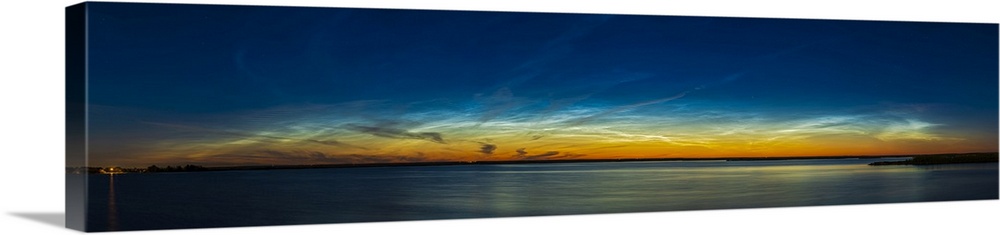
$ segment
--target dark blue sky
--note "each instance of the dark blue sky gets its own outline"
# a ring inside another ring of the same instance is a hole
[[[360,131],[351,125],[386,127],[404,134],[419,129],[450,136],[463,136],[463,141],[494,144],[507,137],[477,138],[479,134],[523,128],[524,133],[570,131],[614,130],[630,135],[654,135],[622,127],[638,123],[649,129],[665,124],[694,128],[683,133],[704,136],[725,134],[706,131],[742,123],[757,128],[736,139],[715,139],[719,144],[742,141],[820,126],[826,132],[801,138],[814,140],[852,134],[869,141],[939,142],[949,150],[996,150],[998,69],[997,24],[974,24],[566,14],[271,7],[99,3],[89,5],[89,100],[96,109],[94,123],[109,131],[94,138],[110,140],[145,133],[145,142],[134,140],[136,146],[159,141],[222,141],[206,133],[157,132],[166,127],[187,127],[189,132],[242,133],[258,139],[263,131],[287,139],[310,139],[290,130],[294,127],[329,128],[329,132],[308,135],[351,140],[352,134],[385,138],[389,134]],[[474,126],[447,126],[433,121],[460,117]],[[735,155],[751,153],[713,149],[709,153]],[[505,123],[532,123],[531,127],[508,127]],[[845,153],[884,153],[868,149]],[[319,151],[331,155],[349,151],[332,150]],[[675,135],[656,132],[655,136],[679,138]],[[536,124],[558,119],[550,126]]]

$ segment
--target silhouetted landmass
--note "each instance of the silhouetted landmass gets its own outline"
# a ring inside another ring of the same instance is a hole
[[[342,168],[375,167],[430,166],[465,165],[520,164],[538,164],[561,163],[587,163],[610,162],[643,162],[666,161],[745,161],[768,160],[796,160],[819,159],[853,159],[864,158],[877,159],[890,157],[895,158],[901,156],[811,156],[807,157],[768,157],[746,158],[734,158],[730,157],[724,158],[631,158],[609,159],[569,159],[547,160],[494,160],[472,161],[427,162],[389,163],[367,163],[345,164],[326,164],[304,165],[269,165],[245,166],[210,167],[199,170],[202,171],[220,171],[243,170],[269,170],[292,169]]]
[[[197,165],[189,165],[182,166],[168,166],[163,168],[153,165],[146,168],[133,168],[111,167],[67,167],[65,171],[69,174],[81,174],[85,173],[90,174],[105,174],[112,173],[116,174],[133,173],[145,173],[168,172],[186,172],[207,171],[211,169],[209,168]]]
[[[292,169],[343,168],[372,167],[436,166],[457,165],[522,164],[571,163],[624,162],[682,161],[758,161],[791,160],[852,159],[867,159],[900,158],[908,157],[912,159],[901,161],[889,161],[875,162],[868,164],[873,166],[882,165],[917,165],[969,163],[998,162],[998,153],[964,153],[920,155],[891,155],[869,156],[818,156],[796,157],[745,157],[739,158],[735,157],[715,158],[631,158],[609,159],[571,159],[549,160],[501,160],[433,162],[387,163],[330,164],[304,165],[267,165],[245,166],[205,167],[196,165],[174,166],[161,167],[154,165],[144,168],[120,168],[123,173],[148,173],[181,172],[222,171],[245,170],[269,170]],[[99,167],[67,167],[67,173],[81,174],[82,173],[99,174],[101,169],[108,169]]]
[[[99,167],[67,167],[66,169],[66,173],[69,174],[97,174],[103,168]]]
[[[183,172],[200,171],[204,171],[209,169],[202,166],[195,165],[177,166],[176,167],[168,166],[165,168],[161,168],[155,165],[146,168],[146,172]]]
[[[914,156],[910,159],[901,161],[889,161],[875,162],[868,164],[873,166],[886,165],[926,165],[949,164],[972,163],[981,163],[998,162],[998,153],[966,153],[964,154],[944,154],[926,155]]]

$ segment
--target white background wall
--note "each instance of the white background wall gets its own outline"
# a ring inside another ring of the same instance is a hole
[[[757,209],[571,216],[350,224],[152,231],[129,234],[473,234],[745,234],[996,234],[999,229],[996,222],[1000,215],[1000,200],[987,201],[897,204],[768,209]],[[75,232],[62,228],[63,198],[63,49],[63,8],[77,1],[62,1],[5,0],[0,5],[0,125],[0,234],[66,234]],[[506,0],[369,0],[283,1],[271,0],[237,1],[233,0],[181,1],[162,0],[158,2],[312,6],[453,9],[561,12],[626,13],[637,14],[843,19],[967,22],[1000,22],[999,7],[986,1],[964,0],[932,1],[833,0],[715,0],[655,1],[625,0],[602,1]]]

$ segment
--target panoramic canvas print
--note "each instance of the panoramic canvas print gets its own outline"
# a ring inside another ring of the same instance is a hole
[[[66,8],[67,65],[67,227],[87,231],[110,231],[640,212],[998,199],[998,24],[549,13],[116,3],[84,3]]]

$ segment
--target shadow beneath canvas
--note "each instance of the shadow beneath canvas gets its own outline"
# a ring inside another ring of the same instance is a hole
[[[65,227],[65,213],[61,212],[10,212],[9,214],[14,216],[23,218],[50,225],[60,227],[60,228]]]

